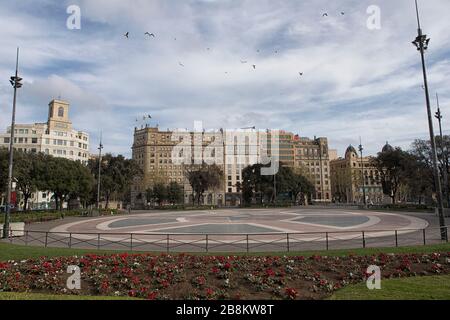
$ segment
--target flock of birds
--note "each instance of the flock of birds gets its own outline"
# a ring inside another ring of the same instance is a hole
[[[149,38],[156,38],[156,35],[147,31],[143,34]],[[125,38],[129,39],[130,35],[130,32],[126,32],[124,35]],[[328,12],[324,12],[322,15],[323,18],[328,17]],[[248,61],[244,60],[240,60],[241,64],[248,64]],[[179,66],[184,68],[185,66],[182,62],[178,62]],[[253,64],[251,65],[254,70],[256,70],[256,64]],[[302,77],[304,73],[302,72],[298,72],[299,76]],[[343,16],[346,14],[343,11],[339,13]],[[274,53],[277,54],[279,50],[275,50]],[[209,51],[212,49],[208,47],[206,50]],[[257,53],[260,53],[260,51],[258,48]],[[228,74],[230,72],[225,72],[225,74]],[[177,39],[178,38],[174,38],[175,42]]]

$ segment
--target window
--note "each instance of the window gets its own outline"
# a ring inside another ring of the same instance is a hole
[[[10,138],[5,137],[4,140],[5,145],[6,143],[10,143]]]
[[[64,108],[63,107],[59,107],[58,112],[58,117],[64,117]]]
[[[32,138],[32,144],[37,144],[38,142],[38,138]]]

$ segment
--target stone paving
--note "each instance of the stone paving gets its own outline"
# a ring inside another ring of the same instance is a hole
[[[303,207],[299,208],[256,209],[228,209],[197,211],[150,211],[117,216],[108,216],[97,218],[72,218],[44,223],[28,225],[25,237],[11,239],[12,243],[53,247],[146,251],[189,252],[250,252],[315,250],[418,245],[441,242],[436,217],[432,214],[396,213],[349,209],[344,209]]]

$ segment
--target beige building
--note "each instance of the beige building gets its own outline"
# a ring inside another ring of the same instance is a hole
[[[167,184],[171,182],[176,182],[184,186],[185,194],[185,203],[192,203],[192,190],[185,176],[185,166],[172,163],[172,151],[179,141],[172,141],[172,130],[161,131],[156,127],[146,127],[141,129],[135,128],[133,145],[132,149],[133,159],[137,161],[144,173],[143,177],[134,183],[131,196],[133,207],[145,205],[145,191],[151,186],[159,182]],[[207,191],[204,201],[205,204],[211,204],[232,206],[241,204],[241,193],[238,186],[242,185],[242,170],[246,167],[257,163],[261,152],[261,141],[267,141],[270,146],[274,145],[273,138],[268,131],[260,132],[252,130],[238,130],[240,136],[232,136],[229,140],[227,132],[220,131],[224,137],[222,141],[223,158],[219,166],[223,172],[223,186],[217,190]],[[316,192],[313,198],[313,202],[331,202],[331,195],[330,170],[328,148],[328,142],[326,138],[310,139],[300,137],[292,133],[281,131],[279,135],[279,159],[282,164],[299,170],[315,185]],[[214,135],[204,131],[200,137],[202,148],[210,144],[214,139]],[[193,138],[193,132],[186,133]],[[267,156],[272,156],[269,151]],[[193,149],[192,154],[196,153]]]
[[[32,152],[42,152],[57,157],[61,157],[82,162],[86,165],[89,157],[89,136],[87,133],[73,129],[69,116],[69,103],[61,100],[52,100],[49,105],[49,109],[48,118],[46,123],[20,124],[15,124],[14,141],[14,148],[18,150]],[[9,149],[10,137],[10,126],[5,133],[0,134],[0,147],[4,147]]]
[[[145,193],[147,189],[157,183],[169,184],[171,182],[176,182],[184,187],[184,204],[193,203],[192,189],[185,175],[186,165],[174,163],[172,157],[172,152],[176,145],[181,141],[172,141],[172,131],[160,131],[158,127],[147,127],[141,129],[135,128],[134,137],[134,142],[132,148],[132,157],[138,164],[144,173],[142,177],[137,179],[132,187],[131,196],[132,207],[141,207],[146,205]],[[224,189],[220,188],[217,190],[211,190],[207,191],[203,200],[204,204],[217,205],[223,205],[224,193]],[[203,148],[212,141],[212,135],[205,132],[200,134]],[[192,139],[194,138],[194,133],[188,131],[187,135]],[[192,158],[196,151],[192,150]],[[223,165],[219,165],[223,172]]]
[[[49,105],[47,122],[43,123],[25,124],[16,124],[14,135],[14,149],[22,151],[40,153],[40,152],[57,157],[65,158],[87,164],[89,157],[89,137],[88,133],[73,129],[69,114],[69,103],[61,100],[52,100]],[[30,201],[30,208],[37,207],[46,208],[50,202],[50,195],[46,192],[37,192]],[[9,148],[11,128],[9,126],[5,133],[0,133],[0,148]]]
[[[353,146],[349,146],[345,153],[345,157],[331,161],[331,178],[333,199],[335,202],[360,204],[364,203],[364,194],[363,190],[365,190],[366,199],[368,204],[379,204],[384,202],[384,198],[382,187],[379,181],[379,170],[372,165],[372,157],[360,157]],[[393,148],[387,144],[383,149]],[[362,178],[364,175],[364,182]]]

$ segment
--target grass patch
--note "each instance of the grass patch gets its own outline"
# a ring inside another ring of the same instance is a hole
[[[422,253],[445,252],[450,251],[450,243],[443,244],[411,247],[389,248],[345,249],[347,250],[314,251],[292,252],[252,253],[191,253],[193,255],[217,255],[226,256],[231,255],[240,256],[244,255],[253,256],[303,256],[308,257],[313,255],[332,256],[347,256],[351,254],[358,255],[371,255],[381,253],[403,253],[407,254],[416,253]],[[112,254],[120,252],[130,252],[125,250],[118,251],[89,249],[91,250],[81,249],[50,248],[27,246],[12,245],[8,243],[0,243],[0,261],[15,260],[21,260],[33,258],[47,257],[78,256],[91,253],[100,254]],[[132,252],[136,254],[141,252]],[[161,254],[159,252],[154,254]]]
[[[88,296],[66,295],[53,295],[49,294],[29,293],[2,292],[0,292],[0,300],[140,300],[128,297],[122,297],[92,296]]]
[[[382,280],[381,284],[382,290],[368,290],[365,283],[350,286],[336,292],[329,300],[446,300],[450,299],[450,275],[446,275],[444,276],[436,276],[416,277],[400,279],[396,279]]]

